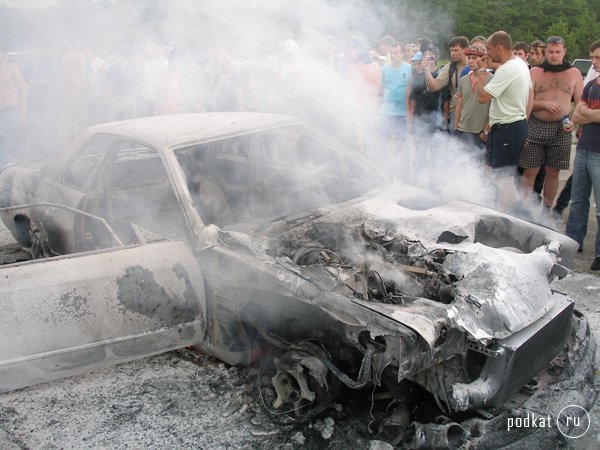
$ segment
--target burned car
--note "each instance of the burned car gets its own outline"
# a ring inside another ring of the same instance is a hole
[[[562,234],[488,208],[466,202],[442,200],[422,190],[400,183],[389,183],[374,166],[321,131],[290,117],[249,113],[211,113],[143,118],[90,127],[67,149],[39,170],[11,165],[0,172],[1,219],[31,259],[0,268],[3,316],[0,332],[0,391],[10,390],[104,366],[191,345],[230,364],[260,363],[259,387],[264,405],[272,412],[298,421],[318,413],[335,400],[341,388],[384,387],[396,401],[409,403],[415,386],[428,394],[446,417],[472,421],[457,433],[460,446],[467,438],[485,447],[485,439],[473,431],[485,420],[489,427],[502,411],[526,405],[523,389],[537,379],[539,391],[547,381],[580,382],[579,391],[587,390],[596,346],[584,318],[574,308],[574,300],[550,288],[550,279],[566,274],[578,245]],[[424,433],[413,424],[404,438],[414,444]],[[446,426],[446,439],[458,432]]]

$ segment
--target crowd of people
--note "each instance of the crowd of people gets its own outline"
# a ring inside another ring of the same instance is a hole
[[[571,200],[565,233],[584,246],[592,188],[595,194],[597,219],[600,224],[600,56],[600,40],[590,46],[592,65],[586,79],[566,60],[566,43],[559,35],[529,43],[513,43],[510,34],[499,30],[490,36],[454,37],[448,41],[449,62],[439,65],[440,51],[428,37],[404,44],[391,36],[382,36],[376,49],[371,49],[363,38],[351,37],[340,43],[334,36],[326,36],[316,50],[307,51],[291,38],[284,41],[270,54],[238,60],[223,48],[214,48],[197,55],[189,46],[169,46],[149,38],[138,52],[125,47],[109,51],[82,50],[71,41],[60,52],[42,51],[14,54],[0,47],[0,164],[15,160],[28,161],[51,155],[88,125],[145,116],[206,111],[256,111],[295,115],[328,129],[368,157],[383,147],[383,165],[401,171],[408,166],[413,183],[439,163],[439,147],[458,145],[484,167],[495,185],[498,205],[518,213],[525,199],[538,197],[545,214],[559,216]],[[559,171],[569,169],[573,131],[579,137],[572,177],[558,199]],[[597,231],[592,270],[600,270],[600,231]]]

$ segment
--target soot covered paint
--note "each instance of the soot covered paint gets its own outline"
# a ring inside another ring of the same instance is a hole
[[[90,311],[88,302],[87,297],[78,294],[74,288],[70,294],[64,294],[61,296],[59,301],[62,309],[70,315],[76,318],[83,318],[90,315]]]
[[[187,272],[181,267],[175,268],[177,276],[186,282],[186,290],[183,297],[183,302],[179,302],[168,293],[156,280],[152,272],[138,265],[126,268],[125,275],[117,280],[118,291],[117,298],[120,304],[125,308],[146,316],[165,325],[171,325],[186,321],[192,321],[200,312],[198,305],[194,302],[194,297]]]

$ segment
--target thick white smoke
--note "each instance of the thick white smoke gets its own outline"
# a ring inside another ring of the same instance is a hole
[[[138,70],[151,39],[165,59],[177,53],[200,69],[190,82],[180,87],[179,98],[202,97],[199,101],[190,102],[192,111],[214,109],[215,83],[211,83],[213,72],[227,71],[239,77],[232,77],[228,84],[217,86],[229,93],[235,108],[245,107],[298,116],[325,129],[362,153],[391,176],[429,189],[444,197],[468,200],[495,206],[498,190],[489,174],[484,173],[482,161],[472,157],[459,145],[440,133],[431,152],[429,165],[415,170],[408,146],[403,142],[390,144],[379,140],[379,100],[371,95],[365,85],[348,75],[348,54],[344,55],[345,45],[350,38],[357,37],[365,44],[361,52],[376,48],[378,39],[386,33],[406,43],[427,34],[443,52],[453,26],[444,12],[423,8],[419,10],[399,2],[380,2],[325,0],[308,0],[300,2],[274,2],[270,0],[235,1],[154,0],[148,1],[96,0],[60,0],[56,2],[38,2],[35,6],[48,6],[31,12],[29,16],[29,33],[15,46],[45,53],[44,63],[60,56],[66,49],[80,50],[98,55],[110,65],[122,58],[134,61],[129,70]],[[251,104],[246,100],[238,102],[241,79],[257,72],[269,75],[268,79]],[[46,125],[63,130],[65,124],[56,124],[55,114],[46,121],[42,118],[30,123],[30,141],[37,142],[36,132],[45,137],[49,132]],[[43,154],[32,152],[42,160],[50,156],[47,144]],[[420,152],[418,140],[411,151]],[[57,109],[62,99],[59,94],[56,100]],[[47,39],[51,32],[55,39]]]

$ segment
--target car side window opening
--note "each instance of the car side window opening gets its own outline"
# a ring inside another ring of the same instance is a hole
[[[124,243],[133,243],[137,241],[133,224],[140,226],[162,237],[173,239],[180,239],[186,236],[183,215],[163,162],[158,152],[146,145],[131,141],[118,141],[116,147],[116,152],[111,163],[107,165],[97,186],[104,200],[103,215]]]
[[[108,153],[112,146],[113,142],[113,137],[108,135],[97,135],[85,144],[83,148],[62,174],[62,181],[67,184],[78,189],[78,190],[83,191],[85,187],[92,178],[103,159],[104,156]]]

